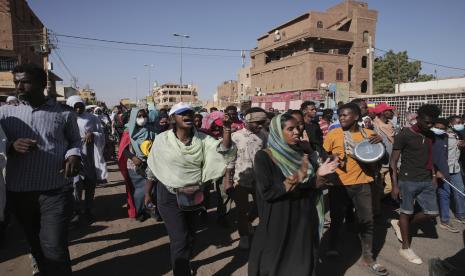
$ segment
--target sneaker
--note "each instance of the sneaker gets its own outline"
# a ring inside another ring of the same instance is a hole
[[[415,254],[413,250],[411,248],[403,249],[402,248],[398,250],[401,256],[402,256],[410,262],[416,264],[422,264],[423,262],[421,258]]]
[[[459,223],[464,224],[465,224],[465,218],[455,218],[454,220]]]
[[[456,228],[449,222],[448,223],[442,222],[440,222],[439,225],[440,228],[447,230],[450,232],[455,233],[459,233],[460,231]]]
[[[40,275],[40,271],[39,270],[38,265],[35,258],[32,254],[29,254],[29,256],[31,260],[32,275],[34,276],[38,276]]]
[[[403,241],[400,228],[399,225],[399,220],[395,219],[392,219],[391,222],[391,224],[394,230],[398,240],[401,242],[403,242]]]

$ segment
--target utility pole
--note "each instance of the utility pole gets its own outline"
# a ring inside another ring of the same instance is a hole
[[[133,78],[135,81],[135,96],[136,106],[138,106],[138,90],[137,92],[138,88],[138,81],[137,77],[133,77]]]
[[[369,78],[369,85],[368,90],[370,95],[373,95],[373,65],[374,67],[373,54],[372,37],[370,34],[368,37],[368,47],[369,45],[368,52],[368,58],[369,62],[368,66]]]
[[[45,26],[43,29],[43,46],[42,44],[43,49],[40,49],[41,51],[44,55],[44,66],[46,73],[47,80],[46,85],[46,87],[47,95],[50,96],[50,90],[51,86],[49,72],[49,68],[48,64],[49,64],[48,56],[49,50],[49,45],[48,30]]]
[[[189,35],[174,33],[173,36],[180,37],[180,63],[181,67],[180,74],[180,87],[182,90],[183,80],[182,82],[183,70],[183,39],[186,38],[190,38],[190,36]]]
[[[398,87],[397,93],[400,93],[400,71],[399,56],[399,52],[397,55],[397,60],[396,58],[397,62],[397,89]]]
[[[154,66],[154,64],[144,64],[144,67],[148,67],[149,80],[148,83],[149,83],[148,90],[148,95],[146,96],[150,96],[152,95],[151,82],[151,71]]]

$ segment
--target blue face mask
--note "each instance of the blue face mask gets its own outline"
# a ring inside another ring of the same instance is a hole
[[[452,128],[456,131],[463,131],[465,128],[465,126],[462,124],[456,124],[455,126],[454,124]]]
[[[434,127],[430,129],[434,134],[440,136],[440,135],[444,135],[446,132],[446,131],[441,129],[435,128]]]

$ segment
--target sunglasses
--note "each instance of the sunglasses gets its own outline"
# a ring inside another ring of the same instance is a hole
[[[187,111],[184,111],[180,113],[176,114],[177,115],[181,116],[194,115],[194,111],[190,110],[185,110]]]

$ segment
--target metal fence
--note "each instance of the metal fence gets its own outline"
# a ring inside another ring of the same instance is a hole
[[[465,92],[447,93],[439,93],[426,93],[422,95],[384,95],[364,97],[367,102],[373,102],[377,104],[383,102],[396,107],[399,112],[399,122],[402,126],[405,121],[404,119],[407,112],[416,112],[420,106],[427,103],[430,104],[436,104],[441,108],[442,112],[441,117],[448,117],[452,115],[461,115],[465,114]]]

